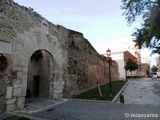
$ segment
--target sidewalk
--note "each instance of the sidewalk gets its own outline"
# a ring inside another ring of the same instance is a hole
[[[54,106],[48,110],[46,110],[34,113],[22,113],[18,116],[30,116],[28,117],[32,119],[30,120],[160,120],[160,108],[159,106],[147,105],[126,104],[116,104],[111,102],[109,103],[105,102],[93,101],[82,101],[69,99],[67,102]],[[151,117],[147,117],[145,116],[139,117],[139,115],[148,115]]]
[[[40,98],[36,99],[30,99],[26,100],[26,104],[25,108],[21,109],[23,110],[17,111],[15,112],[26,113],[33,113],[41,111],[46,110],[54,106],[62,103],[67,101],[67,99],[62,98],[55,100],[47,98]]]
[[[160,81],[159,79],[155,80],[148,78],[144,78],[146,79],[139,79],[129,80],[129,82],[127,86],[123,91],[121,94],[125,96],[124,97],[125,104],[136,104],[147,105],[145,104],[152,105],[160,105]],[[119,103],[119,101],[115,102],[118,103]]]
[[[33,120],[44,120],[42,119],[36,118],[31,116],[27,116],[31,113],[33,113],[40,112],[45,110],[49,110],[53,107],[57,105],[65,102],[69,100],[65,99],[63,99],[63,98],[55,100],[48,98],[38,98],[34,99],[28,99],[26,100],[26,104],[24,108],[22,110],[18,110],[15,112],[7,112],[0,115],[0,120],[2,120],[6,118],[12,117],[16,115],[19,116],[21,116],[29,118]]]

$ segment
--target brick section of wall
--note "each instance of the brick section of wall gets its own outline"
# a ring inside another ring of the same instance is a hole
[[[69,95],[77,92],[84,89],[88,88],[97,84],[97,82],[102,83],[107,82],[108,80],[108,67],[107,58],[98,54],[89,42],[83,36],[83,34],[70,30],[69,39],[69,43],[68,66],[68,77],[69,75],[68,82],[67,80],[64,89],[63,88],[64,95],[68,96]],[[112,80],[118,79],[118,65],[114,60],[111,67],[111,70]]]

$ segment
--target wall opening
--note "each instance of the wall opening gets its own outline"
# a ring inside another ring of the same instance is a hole
[[[53,67],[51,63],[52,59],[51,61],[51,55],[45,50],[38,50],[34,52],[30,58],[29,64],[28,65],[28,69],[27,86],[27,91],[26,98],[44,97],[49,97],[50,78],[52,72],[53,74],[53,71],[51,71],[51,67]]]
[[[40,80],[40,76],[38,75],[34,76],[33,77],[33,89],[34,91],[33,92],[35,97],[39,97],[39,86],[40,82],[39,84]]]

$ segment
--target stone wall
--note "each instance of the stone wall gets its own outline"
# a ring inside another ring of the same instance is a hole
[[[13,107],[13,110],[15,106],[9,105],[11,104],[15,102],[15,99],[11,99],[11,98],[13,91],[13,87],[18,87],[16,86],[11,85],[15,78],[17,78],[19,75],[20,74],[16,71],[12,71],[11,67],[9,66],[7,67],[9,68],[4,71],[1,71],[0,69],[0,113],[4,112],[6,109],[7,103],[9,106],[8,107],[12,109]],[[4,55],[7,59],[7,63],[10,64],[11,64],[12,60],[11,61],[11,56],[9,55]]]
[[[61,26],[57,26],[51,23],[42,17],[37,13],[23,6],[20,6],[11,0],[0,0],[0,27],[1,25],[0,34],[0,42],[5,44],[9,43],[11,48],[6,48],[9,46],[4,46],[4,48],[0,48],[0,52],[2,52],[7,58],[9,62],[9,65],[5,71],[1,71],[0,85],[1,93],[1,112],[5,110],[10,111],[14,111],[14,110],[23,108],[25,103],[25,99],[27,87],[27,79],[29,79],[28,72],[29,63],[32,56],[34,52],[39,50],[43,50],[49,53],[51,60],[49,74],[48,79],[49,77],[49,95],[48,97],[56,99],[62,96],[62,91],[64,84],[65,79],[67,79],[67,66],[66,62],[68,57],[67,47],[68,37],[68,30]],[[8,49],[11,49],[11,52],[8,52]]]
[[[69,80],[65,81],[65,88],[63,89],[64,95],[68,95],[73,94],[81,90],[88,88],[97,84],[97,82],[99,83],[103,83],[108,81],[108,67],[107,58],[98,54],[91,44],[84,38],[82,33],[76,32],[72,30],[70,30],[69,35],[68,62],[68,79]],[[112,76],[112,80],[116,80],[119,78],[118,69],[118,65],[114,60],[111,67]]]
[[[81,33],[70,30],[62,26],[52,24],[31,9],[23,6],[20,6],[11,0],[0,0],[0,42],[9,45],[2,48],[4,49],[0,48],[0,53],[1,51],[5,57],[6,55],[8,62],[8,66],[6,70],[0,72],[0,113],[6,111],[12,111],[23,108],[25,104],[25,99],[27,87],[27,80],[32,76],[28,76],[29,66],[30,61],[31,57],[36,51],[41,50],[46,51],[50,56],[50,61],[49,76],[44,78],[49,78],[49,88],[49,92],[48,97],[55,99],[59,98],[63,96],[69,96],[74,93],[94,85],[98,82],[102,83],[108,81],[108,64],[106,58],[98,54],[87,40],[83,36]],[[112,65],[112,71],[115,71],[118,67],[115,61]],[[118,76],[113,72],[112,76],[118,79]]]

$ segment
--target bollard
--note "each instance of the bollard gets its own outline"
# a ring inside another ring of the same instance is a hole
[[[124,95],[120,95],[120,103],[124,103]]]
[[[99,82],[97,82],[97,86],[99,91],[100,97],[102,97],[102,94],[101,89],[99,85]]]

